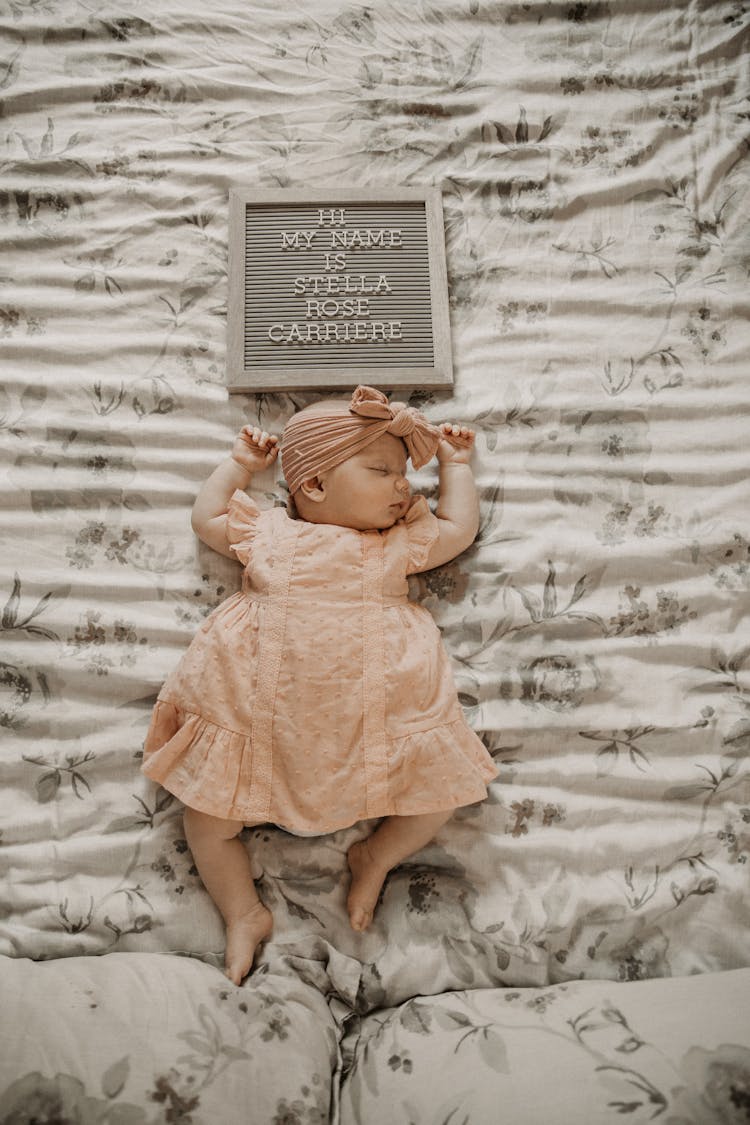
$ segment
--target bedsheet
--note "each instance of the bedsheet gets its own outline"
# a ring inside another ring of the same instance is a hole
[[[475,426],[482,525],[475,544],[454,562],[413,579],[411,594],[435,616],[451,655],[463,708],[500,768],[486,802],[459,811],[431,845],[390,876],[372,930],[355,936],[344,914],[346,847],[373,827],[365,823],[311,842],[265,827],[246,833],[262,894],[275,913],[275,931],[260,964],[282,974],[307,961],[325,966],[327,987],[359,1014],[450,990],[553,985],[581,978],[631,982],[749,965],[750,687],[747,382],[748,308],[748,6],[731,0],[605,2],[480,0],[295,4],[173,2],[8,0],[0,5],[0,209],[3,249],[0,277],[0,494],[1,954],[34,961],[114,953],[185,953],[220,965],[223,932],[187,852],[178,803],[139,775],[142,742],[157,689],[209,612],[240,585],[238,567],[196,543],[188,519],[194,495],[245,422],[276,430],[314,394],[227,395],[224,382],[228,186],[439,185],[444,201],[455,377],[452,393],[413,388],[408,399],[435,420],[459,418]],[[285,502],[279,475],[269,472],[252,485],[260,505]],[[434,499],[434,471],[414,473],[414,487]]]

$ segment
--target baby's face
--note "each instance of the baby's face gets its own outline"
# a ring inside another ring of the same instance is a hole
[[[411,492],[410,486],[405,477],[407,458],[406,448],[402,440],[386,432],[358,454],[319,476],[326,499],[318,506],[322,521],[359,530],[386,529],[404,516],[409,507]]]

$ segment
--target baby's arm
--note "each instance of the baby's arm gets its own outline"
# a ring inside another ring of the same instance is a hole
[[[245,426],[235,440],[231,455],[223,460],[201,487],[193,507],[191,521],[193,529],[200,539],[219,553],[236,560],[236,554],[231,550],[227,532],[227,515],[230,498],[236,489],[247,489],[253,473],[261,471],[273,463],[278,453],[278,439],[257,427]]]
[[[441,427],[443,435],[437,450],[439,466],[439,498],[436,513],[439,525],[439,534],[430,551],[423,569],[427,570],[441,565],[453,559],[468,547],[475,539],[479,525],[479,504],[476,486],[470,461],[473,450],[475,434],[467,427],[444,422]]]

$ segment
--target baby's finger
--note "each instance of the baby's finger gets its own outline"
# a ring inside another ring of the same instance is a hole
[[[257,444],[260,433],[259,429],[250,425],[246,425],[242,427],[239,436],[240,438],[249,444]]]
[[[441,427],[446,438],[454,444],[458,445],[467,446],[473,443],[475,435],[473,430],[466,426],[448,422],[444,422]]]
[[[245,437],[250,443],[262,448],[265,446],[270,436],[267,431],[261,429],[260,427],[247,425],[243,428],[242,432]]]
[[[277,436],[269,433],[258,426],[246,425],[241,430],[238,437],[248,454],[261,453],[265,456],[266,463],[270,465],[277,457],[279,450],[279,440]]]

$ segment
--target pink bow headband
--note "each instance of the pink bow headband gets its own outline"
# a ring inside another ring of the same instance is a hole
[[[347,460],[368,446],[384,433],[390,433],[404,441],[414,468],[420,468],[435,455],[441,435],[439,429],[431,424],[420,412],[400,402],[389,403],[385,394],[370,386],[357,386],[349,404],[322,402],[307,408],[294,415],[286,425],[281,442],[282,470],[292,496],[303,482]]]

